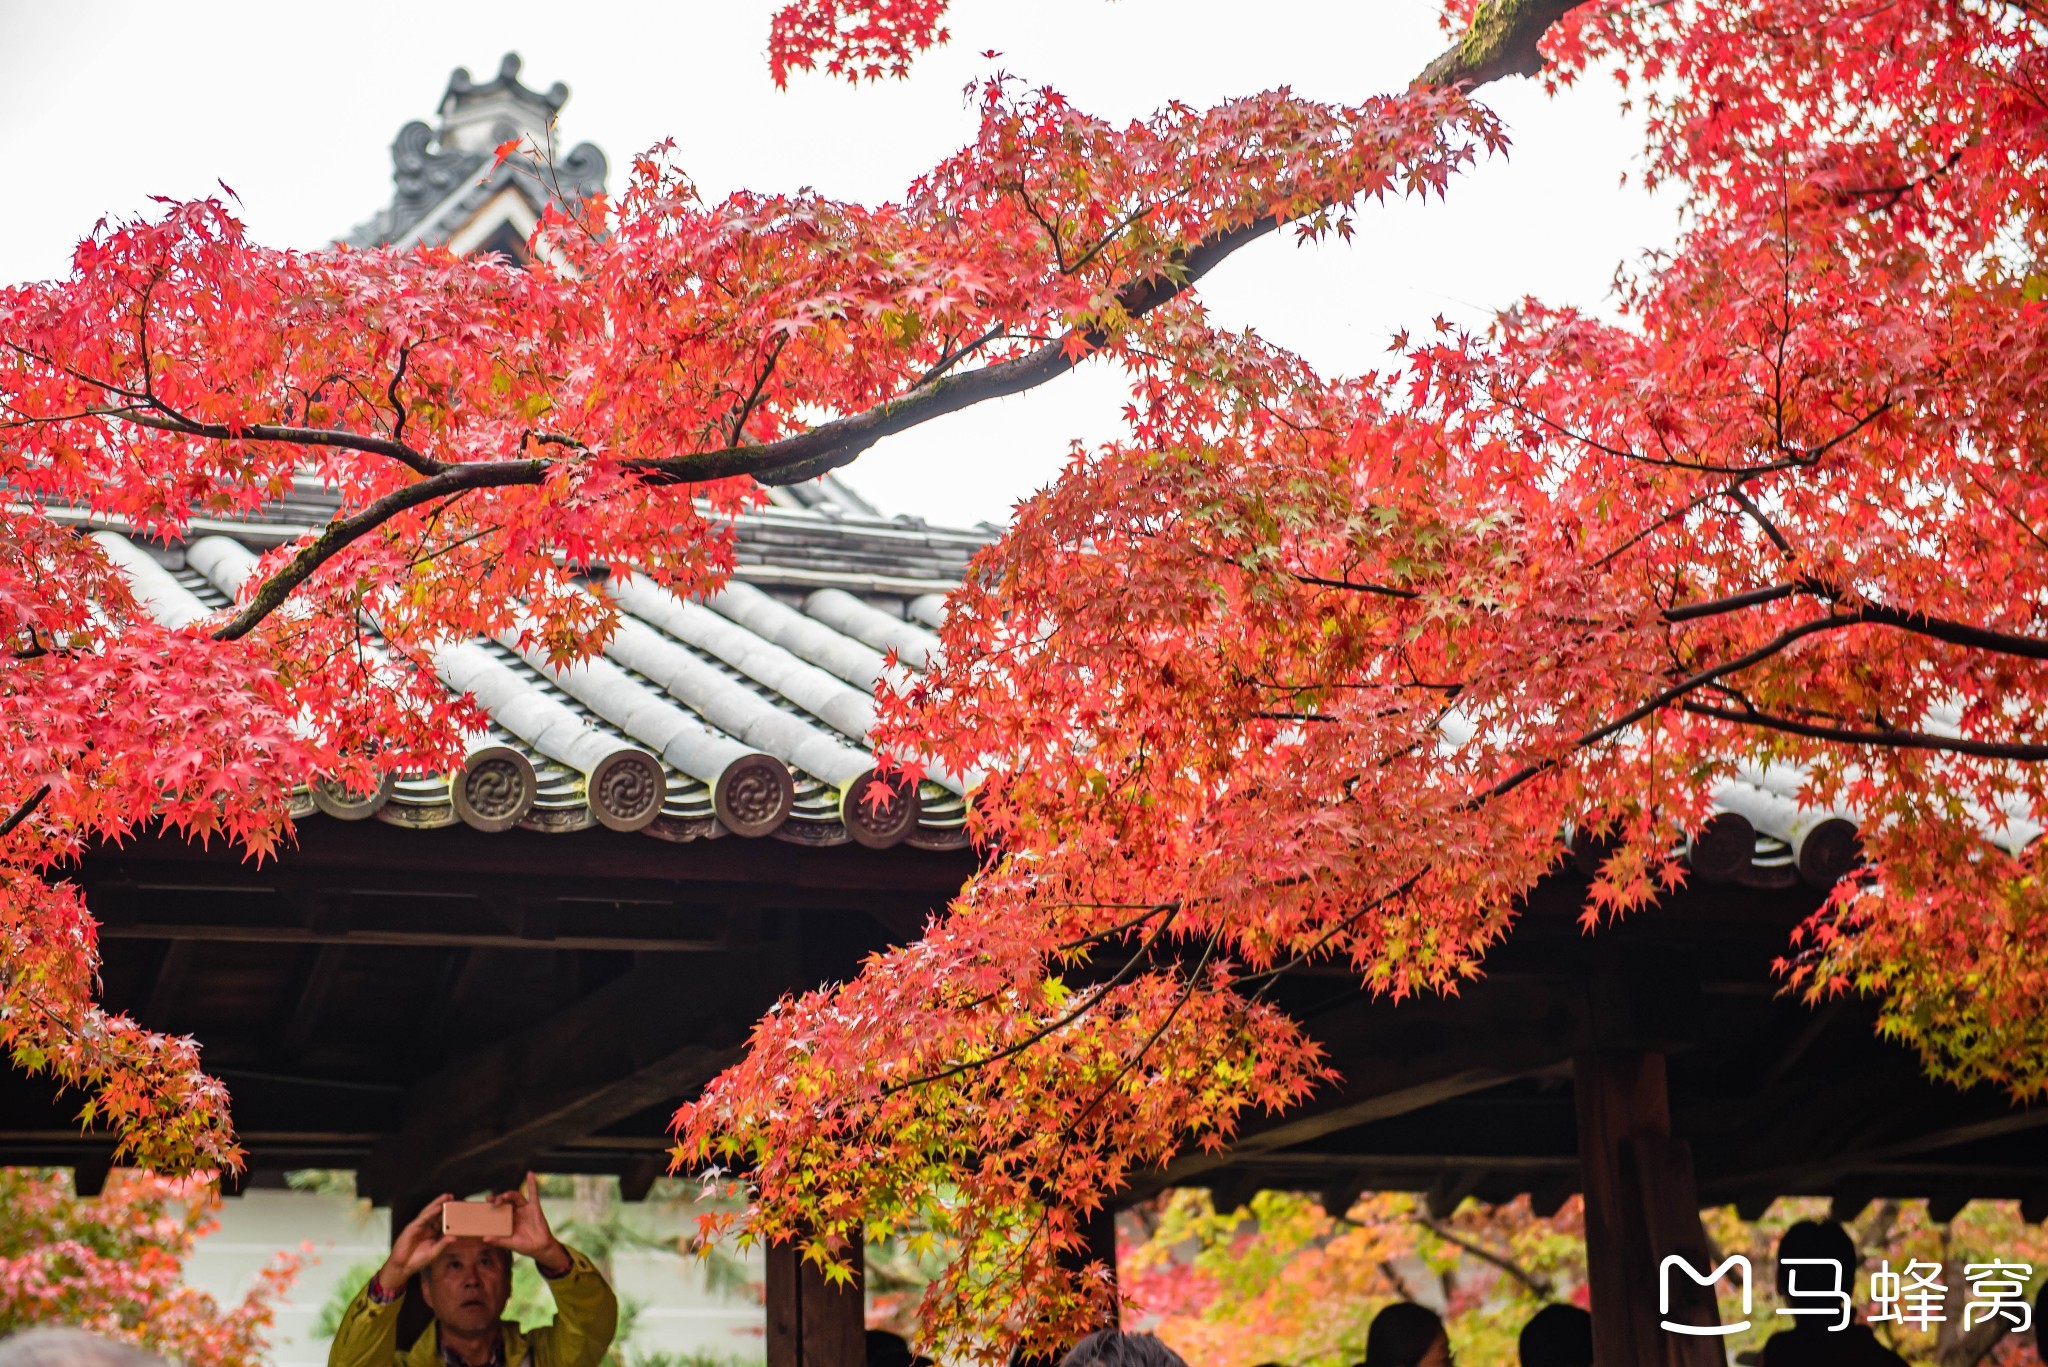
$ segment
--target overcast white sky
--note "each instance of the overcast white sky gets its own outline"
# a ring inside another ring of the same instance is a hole
[[[954,0],[952,44],[924,58],[907,81],[853,88],[813,75],[777,92],[764,62],[771,0],[637,4],[590,0],[303,4],[117,0],[0,0],[0,158],[12,193],[0,220],[0,282],[55,276],[97,217],[146,211],[151,195],[194,196],[232,185],[255,235],[278,245],[319,246],[390,198],[389,141],[406,120],[432,117],[453,66],[489,78],[505,50],[521,52],[528,86],[569,83],[561,139],[597,142],[618,170],[634,152],[668,136],[705,192],[802,188],[869,202],[898,195],[910,178],[973,135],[961,87],[990,68],[980,52],[996,48],[1007,70],[1060,89],[1084,109],[1119,119],[1143,115],[1171,98],[1203,104],[1284,84],[1315,98],[1352,99],[1399,87],[1445,44],[1430,0]],[[1390,333],[1443,313],[1474,322],[1525,294],[1600,307],[1617,266],[1673,236],[1674,207],[1619,181],[1637,162],[1641,135],[1604,82],[1552,99],[1518,79],[1487,92],[1515,136],[1513,153],[1454,184],[1447,202],[1367,210],[1354,243],[1306,248],[1275,239],[1246,250],[1209,278],[1203,292],[1224,323],[1254,326],[1332,372],[1381,365]],[[1004,519],[1011,504],[1055,475],[1070,441],[1113,435],[1122,394],[1113,374],[1083,371],[1033,395],[1002,401],[891,440],[860,459],[846,478],[885,509],[955,524]]]

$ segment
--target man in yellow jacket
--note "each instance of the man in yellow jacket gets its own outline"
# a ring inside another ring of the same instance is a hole
[[[443,1235],[441,1209],[453,1196],[440,1195],[400,1232],[385,1263],[346,1309],[330,1349],[328,1367],[598,1367],[616,1333],[618,1308],[615,1295],[590,1260],[557,1240],[542,1213],[535,1178],[530,1173],[519,1190],[490,1198],[513,1209],[513,1232],[504,1236],[471,1238]],[[553,1324],[526,1334],[502,1316],[511,1291],[511,1255],[531,1256],[548,1281],[558,1312]],[[397,1345],[397,1322],[408,1285],[417,1273],[420,1293],[435,1321],[406,1352]]]

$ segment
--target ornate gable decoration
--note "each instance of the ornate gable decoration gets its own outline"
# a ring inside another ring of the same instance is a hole
[[[582,142],[547,165],[519,154],[492,168],[495,147],[515,138],[532,147],[552,147],[554,123],[570,92],[560,81],[544,92],[532,90],[518,80],[522,59],[508,52],[493,79],[479,84],[464,67],[455,69],[440,104],[438,129],[419,119],[405,124],[392,144],[394,191],[392,203],[341,239],[355,247],[446,245],[458,251],[497,251],[523,258],[525,240],[543,208],[554,198],[581,199],[604,189],[608,163],[600,148]]]

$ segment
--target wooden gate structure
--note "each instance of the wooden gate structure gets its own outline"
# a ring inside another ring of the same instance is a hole
[[[885,518],[827,479],[742,520],[736,584],[703,604],[640,591],[603,667],[561,677],[508,641],[474,641],[436,662],[449,686],[472,691],[495,720],[462,774],[400,781],[372,798],[306,791],[296,845],[262,866],[158,836],[92,854],[73,872],[104,929],[106,1001],[152,1027],[196,1035],[208,1066],[230,1085],[254,1183],[303,1167],[353,1168],[362,1192],[404,1216],[436,1191],[506,1184],[523,1170],[616,1173],[632,1199],[664,1169],[665,1122],[676,1105],[737,1056],[751,1024],[781,993],[852,975],[865,953],[912,938],[972,869],[959,784],[928,781],[887,820],[858,799],[875,778],[865,742],[872,686],[888,652],[919,665],[948,588],[986,535]],[[1857,855],[1853,822],[1801,811],[1774,775],[1726,790],[1719,814],[1688,843],[1693,880],[1658,907],[1588,936],[1577,925],[1595,850],[1561,860],[1477,980],[1454,999],[1375,1000],[1340,968],[1292,971],[1273,993],[1323,1044],[1345,1080],[1289,1115],[1251,1118],[1227,1152],[1187,1155],[1125,1194],[1135,1201],[1171,1185],[1206,1185],[1226,1207],[1263,1188],[1314,1191],[1338,1209],[1366,1190],[1423,1191],[1432,1212],[1529,1193],[1540,1212],[1583,1190],[1601,1367],[1718,1362],[1718,1345],[1657,1330],[1657,1259],[1675,1251],[1704,1266],[1698,1208],[1728,1202],[1754,1215],[1778,1195],[1828,1196],[1844,1218],[1877,1197],[1926,1197],[1938,1219],[1975,1197],[2018,1198],[2030,1220],[2048,1216],[2048,1109],[1929,1083],[1908,1052],[1877,1037],[1871,1007],[1848,999],[1814,1009],[1780,995],[1771,962]],[[567,92],[526,90],[510,57],[493,82],[452,79],[438,130],[410,124],[394,146],[397,198],[354,239],[516,250],[542,194],[516,161],[484,169],[506,127],[547,126]],[[95,529],[156,612],[175,621],[227,603],[256,553],[319,524],[332,508],[310,490],[249,521],[197,524],[181,545],[142,545],[112,526]],[[780,1250],[769,1258],[770,1367],[850,1367],[859,1354],[860,1296],[831,1291]],[[84,1191],[104,1180],[111,1145],[43,1082],[0,1074],[0,1163],[72,1166]],[[572,184],[601,183],[603,156],[583,146],[557,164]],[[1676,1313],[1711,1316],[1698,1296]]]

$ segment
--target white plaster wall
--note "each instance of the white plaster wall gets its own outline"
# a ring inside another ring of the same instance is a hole
[[[241,1298],[258,1272],[279,1253],[311,1244],[299,1277],[277,1309],[270,1358],[275,1367],[324,1367],[328,1343],[310,1335],[318,1312],[351,1266],[382,1261],[389,1247],[389,1212],[344,1197],[285,1190],[256,1190],[224,1201],[217,1231],[201,1242],[186,1266],[186,1281],[225,1301]],[[709,1295],[697,1261],[658,1250],[626,1250],[614,1255],[614,1279],[620,1295],[643,1303],[628,1353],[700,1354],[720,1359],[757,1362],[763,1357],[762,1311],[755,1299]],[[693,1228],[687,1213],[629,1203],[629,1220],[653,1233],[678,1236]],[[750,1262],[750,1278],[759,1284],[758,1256]]]

